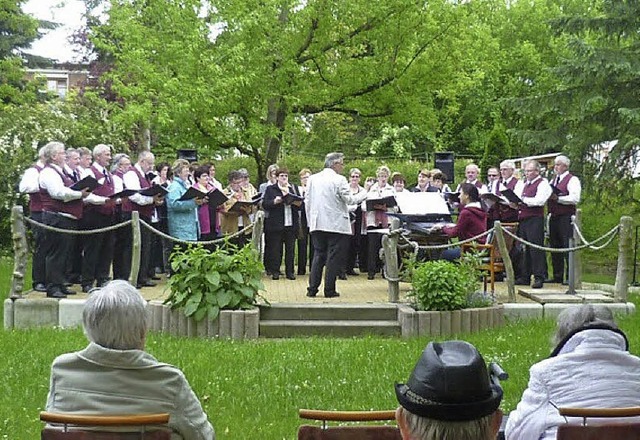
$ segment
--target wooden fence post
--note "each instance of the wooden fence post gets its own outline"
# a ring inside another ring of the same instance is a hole
[[[255,249],[260,253],[261,253],[262,236],[264,223],[264,213],[261,209],[254,215],[254,224],[252,232],[252,237],[251,241]]]
[[[574,289],[582,289],[582,270],[581,255],[581,251],[573,251]],[[574,247],[582,244],[578,233],[575,227],[581,228],[582,224],[582,213],[581,209],[577,209],[574,218],[574,225],[575,223],[574,231]]]
[[[382,238],[382,246],[384,250],[385,266],[385,271],[388,282],[388,290],[389,302],[393,303],[397,303],[399,299],[399,286],[398,247],[398,234],[392,234],[388,235],[384,234]],[[397,218],[391,218],[390,233],[400,229],[400,220]]]
[[[628,292],[629,276],[633,262],[633,238],[632,233],[633,227],[633,219],[629,216],[624,216],[620,218],[619,241],[619,246],[617,270],[615,284],[615,292],[614,296],[616,300],[626,302]]]
[[[131,269],[129,281],[133,286],[137,286],[138,275],[140,267],[141,245],[141,228],[139,215],[139,211],[131,211],[132,244]]]
[[[500,221],[494,221],[494,232],[500,253],[505,269],[506,280],[508,291],[509,302],[516,302],[515,289],[515,279],[512,261],[511,260],[504,236],[504,232]]]
[[[11,222],[12,236],[14,255],[14,267],[12,275],[12,281],[10,291],[10,298],[14,299],[22,297],[22,293],[24,289],[24,280],[27,264],[27,257],[28,249],[24,219],[23,206],[13,206],[11,213]]]

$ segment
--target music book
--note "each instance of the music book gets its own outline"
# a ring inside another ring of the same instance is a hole
[[[202,191],[192,186],[177,200],[181,201],[185,201],[190,200],[196,198],[202,198],[207,197],[208,193]]]
[[[216,207],[228,201],[228,197],[221,191],[219,189],[215,188],[206,193],[201,191],[194,187],[190,187],[184,195],[178,200],[183,201],[188,200],[196,198],[201,198],[208,197],[208,205]]]
[[[254,199],[256,200],[248,201],[243,201],[239,200],[234,203],[228,210],[230,212],[241,213],[245,213],[249,212],[252,207],[258,204],[261,200],[262,199]]]
[[[108,198],[122,198],[127,197],[134,194],[138,192],[137,190],[129,189],[125,189],[121,191],[108,196]]]
[[[288,195],[283,196],[283,203],[286,205],[290,205],[296,201],[300,201],[300,202],[304,201],[304,197],[299,196],[295,194],[289,193],[286,194]]]
[[[167,194],[169,192],[167,188],[161,185],[159,185],[155,184],[151,186],[141,190],[137,192],[140,194],[146,196],[154,196],[158,194],[159,194],[163,196]]]
[[[460,203],[460,198],[459,200],[460,192],[445,192],[444,195],[445,200],[450,203]]]
[[[90,192],[94,191],[99,185],[98,181],[97,181],[93,176],[89,175],[74,184],[70,187],[72,190],[81,191],[86,188],[88,188]]]
[[[511,190],[507,188],[507,189],[501,191],[502,194],[509,202],[517,204],[524,204],[524,202]]]
[[[366,199],[366,211],[372,211],[376,210],[375,206],[380,205],[385,205],[386,207],[384,210],[387,208],[397,206],[397,202],[394,196],[386,196],[386,197],[374,199]]]
[[[496,203],[508,204],[509,200],[505,197],[499,196],[493,193],[482,193],[484,194],[480,194],[480,199],[492,205]]]
[[[564,196],[568,195],[568,193],[562,192],[557,186],[551,185],[550,185],[554,194],[557,196]]]

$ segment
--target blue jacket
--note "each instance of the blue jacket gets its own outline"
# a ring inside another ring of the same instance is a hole
[[[198,238],[199,225],[198,227],[197,205],[194,199],[183,201],[178,200],[188,189],[187,183],[178,177],[174,177],[173,181],[168,188],[169,191],[166,197],[168,224],[169,234],[177,239],[196,241]]]

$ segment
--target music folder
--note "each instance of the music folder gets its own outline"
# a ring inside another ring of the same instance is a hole
[[[550,185],[554,194],[559,197],[568,195],[568,193],[562,192],[557,186],[551,185]]]
[[[372,211],[376,210],[375,206],[380,205],[385,205],[387,208],[397,206],[397,202],[394,196],[387,196],[387,197],[372,199],[366,199],[366,211]]]
[[[484,194],[480,194],[480,199],[486,202],[490,206],[496,203],[507,204],[510,202],[504,197],[499,196],[493,193],[482,193]]]
[[[452,203],[460,203],[460,198],[459,200],[460,192],[446,192],[442,194],[444,194],[444,198],[447,202]]]
[[[263,198],[257,198],[250,201],[238,200],[228,209],[229,212],[244,213],[248,213],[251,208],[259,203]]]
[[[509,202],[517,204],[524,204],[524,203],[513,191],[509,189],[506,189],[501,191],[502,194]]]
[[[299,201],[300,202],[304,201],[304,197],[299,196],[295,194],[289,193],[287,193],[283,198],[283,203],[286,205],[290,205],[295,202]]]
[[[95,190],[99,186],[98,182],[93,176],[89,175],[74,184],[70,187],[72,190],[81,191],[87,187],[90,193]]]
[[[127,197],[134,194],[138,192],[137,190],[129,189],[125,189],[121,191],[108,196],[108,198],[122,198]]]
[[[165,186],[155,184],[151,186],[141,190],[137,192],[140,194],[146,196],[150,196],[152,197],[158,194],[162,195],[162,196],[166,195],[169,191],[168,190]]]

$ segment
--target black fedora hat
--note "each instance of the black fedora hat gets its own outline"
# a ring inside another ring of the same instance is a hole
[[[503,395],[501,387],[491,382],[484,359],[473,345],[464,341],[446,341],[441,343],[430,342],[423,352],[406,384],[396,384],[395,389],[397,398],[401,406],[416,415],[437,420],[450,421],[464,421],[478,419],[491,414],[497,410]]]

